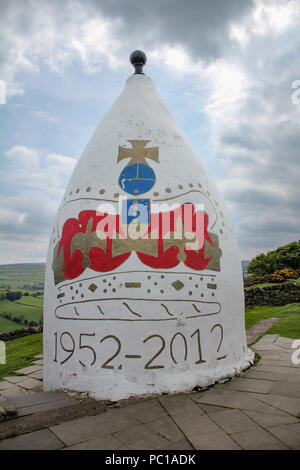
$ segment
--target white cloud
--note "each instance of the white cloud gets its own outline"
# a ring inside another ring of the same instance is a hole
[[[19,145],[13,147],[4,153],[5,157],[7,157],[9,161],[8,162],[9,164],[17,169],[22,168],[22,169],[33,170],[39,167],[39,157],[37,151],[34,149]]]

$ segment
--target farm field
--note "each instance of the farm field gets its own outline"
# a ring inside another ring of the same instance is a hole
[[[0,265],[0,287],[4,286],[5,288],[9,285],[12,290],[22,290],[26,291],[28,288],[32,289],[43,290],[44,279],[45,269],[45,263],[30,263],[26,264],[22,264]]]
[[[13,317],[20,317],[22,316],[29,321],[27,322],[34,321],[38,322],[41,320],[43,311],[43,304],[42,300],[32,297],[26,297],[22,296],[22,297],[19,301],[0,300],[0,314],[6,313],[10,313]]]
[[[16,330],[23,328],[24,328],[24,325],[20,324],[17,323],[7,319],[0,316],[0,334],[5,333],[7,333],[11,331]]]

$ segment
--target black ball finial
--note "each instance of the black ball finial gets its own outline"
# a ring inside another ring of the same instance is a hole
[[[134,66],[135,70],[135,74],[144,74],[143,71],[143,66],[146,64],[147,60],[146,54],[142,51],[140,50],[136,50],[132,52],[130,56],[130,61],[133,66]]]

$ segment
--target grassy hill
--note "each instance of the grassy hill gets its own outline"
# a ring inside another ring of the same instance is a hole
[[[43,312],[43,294],[45,267],[45,263],[30,263],[26,264],[22,264],[0,265],[0,294],[6,294],[7,290],[11,291],[21,291],[23,294],[20,299],[13,301],[6,299],[0,299],[0,333],[5,333],[14,330],[26,327],[25,320],[27,324],[33,321],[38,324],[42,318]],[[11,320],[14,318],[22,318],[22,324]],[[3,314],[9,314],[12,318],[3,318]],[[23,295],[26,293],[30,295]]]
[[[45,263],[29,263],[27,264],[20,264],[0,265],[0,287],[1,289],[9,287],[16,290],[43,290],[44,283],[45,267]]]

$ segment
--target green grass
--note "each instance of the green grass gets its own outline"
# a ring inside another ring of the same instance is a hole
[[[14,371],[20,369],[29,365],[35,360],[34,356],[43,353],[42,333],[38,334],[34,334],[26,337],[8,341],[4,344],[6,344],[6,364],[0,364],[0,380],[4,378],[5,376],[14,375]]]
[[[293,303],[282,306],[259,306],[248,308],[246,309],[245,316],[246,329],[248,329],[260,320],[272,317],[278,317],[280,320],[266,333],[271,334],[279,334],[284,337],[294,338],[296,339],[300,338],[300,303]]]
[[[4,300],[0,300],[0,313],[9,313],[13,316],[19,317],[22,315],[29,321],[36,321],[37,323],[42,319],[43,311],[43,305],[40,299],[37,299],[33,297],[23,297],[17,301],[10,301],[6,299]],[[25,298],[25,302],[31,303],[31,305],[23,303]],[[0,332],[2,331],[0,327]]]
[[[25,326],[12,321],[5,318],[0,317],[0,334],[3,333],[7,333],[11,331],[20,329],[25,328],[27,327]]]

